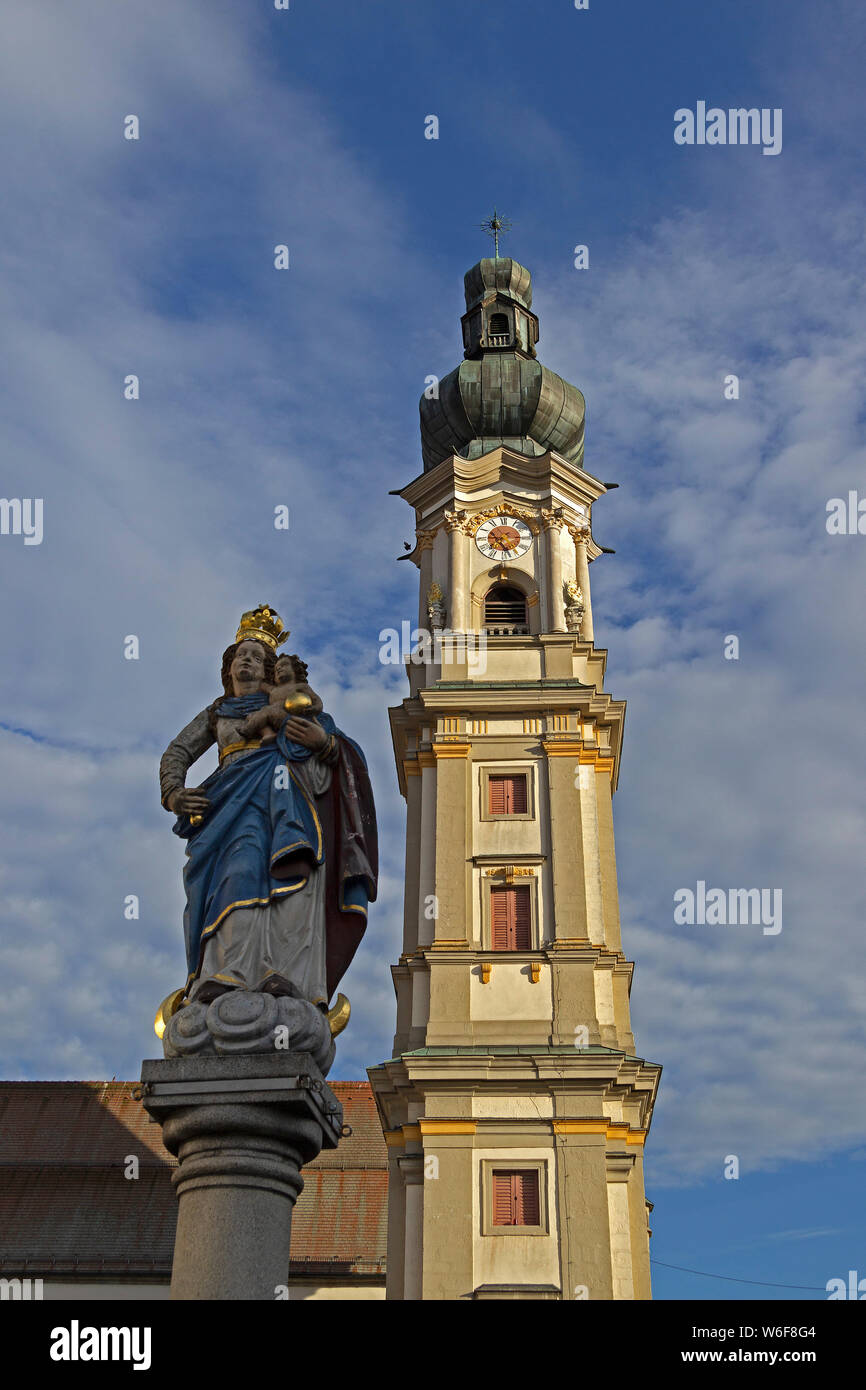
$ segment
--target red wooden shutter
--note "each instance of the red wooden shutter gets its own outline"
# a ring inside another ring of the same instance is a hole
[[[514,896],[514,950],[529,950],[531,946],[531,918],[530,889],[526,886],[520,886],[513,889]]]
[[[514,1174],[515,1190],[515,1225],[538,1226],[540,1222],[540,1210],[538,1180],[538,1170],[530,1170]]]
[[[507,813],[507,784],[508,780],[505,776],[489,776],[489,814],[500,815]]]
[[[537,1170],[496,1171],[492,1175],[493,1226],[540,1226],[540,1202]]]
[[[527,783],[525,774],[497,775],[489,776],[489,811],[490,815],[527,814]]]
[[[531,914],[530,891],[528,885],[494,887],[491,891],[491,924],[492,948],[496,950],[531,950]]]
[[[494,1172],[492,1176],[493,1182],[493,1225],[500,1226],[513,1224],[513,1208],[511,1174]]]
[[[492,945],[494,950],[510,950],[509,933],[509,888],[495,887],[491,891],[491,907]]]
[[[527,779],[525,774],[519,774],[510,777],[511,789],[511,804],[509,809],[512,814],[527,814]]]

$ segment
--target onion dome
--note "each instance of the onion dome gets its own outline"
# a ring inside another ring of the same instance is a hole
[[[465,361],[439,382],[437,398],[422,397],[420,404],[423,465],[426,472],[454,453],[471,460],[502,445],[524,455],[540,455],[551,449],[572,463],[582,466],[585,406],[583,393],[536,360],[535,345],[539,336],[538,317],[532,313],[531,272],[509,257],[484,258],[464,275],[466,311],[462,319]]]

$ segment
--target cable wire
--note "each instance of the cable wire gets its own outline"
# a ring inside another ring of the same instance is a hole
[[[666,1263],[652,1258],[649,1263],[662,1267],[701,1276],[733,1282],[737,1282],[757,1286],[799,1290],[804,1291],[818,1291],[826,1294],[826,1289],[818,1286],[804,1286],[775,1283],[764,1281],[757,1281],[705,1272]]]

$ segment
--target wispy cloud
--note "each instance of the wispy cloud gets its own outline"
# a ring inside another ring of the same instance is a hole
[[[0,1034],[10,1076],[131,1076],[155,1046],[149,1018],[182,974],[180,848],[157,801],[156,762],[167,740],[217,692],[219,658],[244,607],[267,599],[281,607],[330,711],[369,753],[382,830],[385,875],[366,944],[345,984],[355,1012],[340,1046],[339,1074],[352,1077],[390,1053],[395,1003],[387,965],[400,953],[403,809],[396,791],[385,710],[406,692],[401,673],[377,664],[378,630],[416,614],[416,571],[390,562],[412,530],[409,511],[386,495],[420,468],[415,405],[426,372],[448,370],[459,356],[456,306],[462,269],[410,234],[407,192],[314,90],[277,72],[265,23],[230,4],[125,6],[25,7],[5,19],[0,61],[4,218],[0,271],[3,493],[45,498],[45,541],[36,548],[2,537],[0,873],[4,1002]],[[632,1001],[639,1051],[666,1066],[648,1160],[652,1185],[714,1175],[733,1152],[746,1173],[863,1142],[862,842],[866,827],[862,539],[826,536],[825,499],[864,485],[862,215],[847,174],[850,131],[830,150],[834,116],[824,101],[798,107],[780,159],[692,165],[672,204],[595,245],[588,274],[542,256],[532,260],[544,360],[587,393],[587,467],[623,485],[595,509],[597,538],[618,552],[592,565],[597,640],[610,648],[609,690],[630,702],[616,820],[625,948],[638,962]],[[697,881],[784,889],[784,931],[772,939],[753,929],[675,927],[673,892]],[[514,148],[525,193],[529,158],[566,176],[570,143],[542,112]],[[817,19],[809,81],[852,94],[856,77]],[[771,76],[794,94],[803,59],[789,53]],[[562,215],[556,195],[538,188],[538,227]],[[142,141],[122,141],[123,116],[140,115]],[[275,243],[290,244],[291,270],[272,269]],[[740,635],[740,661],[723,660],[724,634]],[[292,510],[288,534],[270,524],[278,502]],[[123,400],[123,377],[140,375],[141,400]],[[740,376],[740,400],[724,401],[723,377]],[[125,635],[139,636],[141,660],[123,660]],[[122,917],[129,893],[141,897],[139,921]],[[476,197],[476,164],[461,173]]]

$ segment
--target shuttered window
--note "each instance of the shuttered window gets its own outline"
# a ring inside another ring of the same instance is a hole
[[[496,886],[491,889],[491,926],[492,946],[493,950],[531,950],[531,915],[530,888],[524,885],[510,886]]]
[[[489,814],[494,815],[526,815],[528,801],[527,794],[527,774],[511,774],[505,775],[495,774],[488,777],[489,794]]]
[[[540,1226],[539,1176],[538,1170],[492,1171],[493,1226]]]

